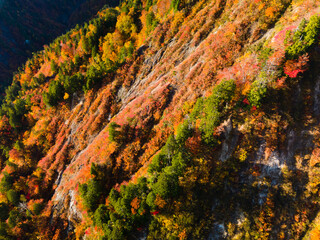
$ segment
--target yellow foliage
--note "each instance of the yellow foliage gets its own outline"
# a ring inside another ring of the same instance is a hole
[[[41,168],[37,168],[33,173],[33,175],[37,177],[39,179],[40,179],[43,173],[43,170]]]
[[[69,98],[69,94],[66,92],[63,98],[65,99],[63,100],[65,100]]]
[[[7,203],[8,201],[6,195],[1,193],[0,196],[0,203],[3,203],[1,202]]]
[[[244,86],[242,90],[242,94],[245,95],[247,95],[249,92],[251,88],[251,86],[250,82],[246,81],[244,84]]]
[[[95,25],[91,24],[88,26],[88,27],[90,31],[90,32],[87,33],[87,37],[89,35],[95,34],[97,31],[97,27]]]
[[[67,60],[68,58],[68,53],[64,48],[61,52],[61,56],[63,60]]]
[[[265,3],[261,3],[258,7],[259,12],[260,11],[265,7]]]
[[[172,32],[176,32],[181,24],[182,24],[185,18],[184,12],[180,11],[182,12],[177,12],[174,16],[174,18],[171,25],[171,30]]]
[[[102,47],[103,54],[102,55],[102,61],[107,62],[108,60],[115,61],[117,60],[117,56],[118,48],[116,44],[114,42],[114,38],[116,33],[114,34],[109,33],[105,36],[104,41]]]
[[[240,162],[242,162],[246,160],[247,156],[247,151],[244,149],[240,149],[239,152],[239,158]]]
[[[127,15],[124,13],[123,13],[117,18],[116,28],[121,34],[125,36],[129,36],[132,33],[136,32],[137,30],[135,25],[131,16]]]

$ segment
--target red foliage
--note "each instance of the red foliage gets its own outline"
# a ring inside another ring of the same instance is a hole
[[[276,88],[282,88],[286,87],[285,81],[286,79],[286,77],[281,77],[283,78],[278,79],[276,83]]]
[[[235,80],[235,81],[238,87],[239,86],[248,81],[251,82],[255,77],[258,73],[260,69],[257,58],[255,54],[246,54],[245,56],[238,59],[236,61],[231,67],[218,71],[217,78],[219,80],[227,79],[231,79]]]
[[[191,137],[187,139],[186,144],[186,145],[188,149],[192,154],[197,155],[200,151],[201,153],[201,135],[199,131],[197,131],[194,136]]]
[[[156,215],[160,213],[157,209],[156,211],[151,212],[151,215]]]
[[[286,28],[277,33],[273,39],[273,43],[280,47],[281,48],[285,47],[284,46],[284,44],[283,44],[286,37],[287,30],[288,31],[292,31],[296,29],[298,27],[294,26],[290,26]]]
[[[289,72],[285,72],[285,74],[286,74],[291,78],[296,78],[298,74],[298,73],[303,72],[304,72],[304,70],[296,69],[298,70],[294,70]]]
[[[308,54],[305,54],[301,56],[296,60],[289,60],[285,63],[284,70],[285,74],[286,74],[291,78],[296,78],[300,72],[302,73],[306,71],[308,67],[308,64],[309,58]]]
[[[243,101],[243,103],[249,105],[250,103],[246,97]]]

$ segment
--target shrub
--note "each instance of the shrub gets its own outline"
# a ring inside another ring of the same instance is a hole
[[[262,99],[265,97],[267,90],[267,86],[265,82],[257,80],[255,80],[252,85],[249,93],[248,98],[252,106],[260,107],[262,103]]]
[[[7,220],[9,216],[9,208],[7,204],[2,202],[1,204],[0,202],[0,220],[3,221]]]
[[[175,140],[178,145],[178,146],[182,147],[187,139],[192,136],[193,132],[193,128],[192,127],[191,122],[190,122],[186,120],[179,126],[176,135]]]
[[[43,98],[44,103],[48,105],[49,106],[55,106],[63,99],[64,93],[64,88],[61,83],[60,81],[52,81],[49,86],[49,89],[47,93],[44,93]]]
[[[116,130],[121,126],[117,124],[118,123],[112,122],[109,124],[108,131],[109,129],[109,140],[112,141],[116,141],[119,136],[120,132],[121,131]]]
[[[184,171],[188,164],[190,159],[187,153],[187,151],[182,151],[177,154],[175,154],[172,160],[172,166],[174,170],[174,171],[177,175],[182,176],[184,172]]]
[[[104,237],[101,239],[106,240],[106,239],[119,240],[126,239],[126,234],[131,227],[129,223],[120,220],[116,220],[112,222],[112,228],[107,230]]]
[[[44,207],[42,203],[34,203],[33,208],[33,212],[35,215],[39,215],[41,212],[43,208]]]
[[[18,205],[19,201],[19,195],[15,190],[11,189],[7,192],[7,197],[9,201],[10,202],[15,205]]]
[[[103,69],[97,67],[93,65],[91,65],[88,69],[86,75],[86,79],[85,84],[83,87],[84,92],[86,92],[91,89],[102,80],[103,74],[104,74]]]
[[[0,239],[3,240],[9,240],[11,239],[8,235],[7,231],[8,227],[6,223],[4,222],[0,222]]]
[[[294,59],[305,53],[320,40],[318,38],[320,31],[320,17],[315,15],[310,18],[309,22],[302,20],[297,31],[294,34],[292,39],[293,43],[288,47],[286,49],[286,57],[290,59]]]
[[[157,25],[158,24],[158,20],[157,20],[153,11],[152,11],[146,15],[146,23],[147,33],[151,32]]]
[[[9,102],[13,102],[19,94],[19,92],[21,89],[20,84],[18,82],[14,81],[13,82],[13,83],[7,88],[5,92],[6,92],[6,101]]]
[[[21,221],[21,215],[19,211],[15,209],[14,209],[12,210],[11,210],[9,215],[8,222],[9,227],[13,228],[14,227]]]
[[[221,83],[214,87],[212,94],[206,101],[205,107],[208,111],[215,107],[221,110],[227,103],[231,101],[232,97],[233,97],[236,86],[234,80],[230,80],[222,82]]]
[[[156,198],[156,197],[155,193],[151,191],[147,196],[146,202],[151,209],[151,210],[155,210],[156,208],[155,202]]]
[[[149,166],[148,170],[150,173],[157,172],[161,172],[162,169],[168,165],[169,161],[169,160],[164,154],[160,153],[159,153],[152,159],[152,163]]]
[[[65,91],[70,95],[71,95],[76,92],[81,91],[84,83],[84,76],[80,73],[79,72],[72,76],[67,76],[63,79]]]
[[[25,100],[20,98],[19,98],[14,101],[10,103],[4,103],[2,106],[2,114],[6,114],[9,119],[9,123],[13,128],[17,129],[21,128],[23,124],[22,125],[24,115],[28,112],[27,108],[27,104]]]
[[[3,175],[4,175],[2,179],[1,178],[0,186],[0,190],[3,194],[4,193],[10,190],[12,187],[14,180],[13,182],[13,177],[11,176],[6,172],[4,172]]]
[[[127,42],[120,50],[118,56],[118,60],[117,60],[119,63],[123,63],[126,59],[132,57],[132,55],[134,51],[134,46],[132,42],[130,41],[131,42]]]
[[[54,60],[51,60],[51,72],[52,70],[53,74],[56,74],[58,71],[58,66]]]
[[[101,204],[96,210],[94,214],[94,223],[96,226],[103,227],[105,223],[106,225],[110,219],[108,210],[106,206]]]
[[[139,214],[139,216],[134,220],[139,221],[143,221],[144,217],[142,216],[146,209],[147,204],[146,203],[146,194],[145,194],[148,188],[147,189],[146,179],[144,178],[139,179],[139,180],[138,184],[130,184],[126,186],[125,185],[121,186],[120,193],[118,197],[117,201],[112,201],[112,205],[118,214],[123,217],[129,217],[135,212]],[[138,200],[135,204],[133,201],[134,199]]]
[[[100,199],[102,192],[102,188],[100,182],[92,179],[87,183],[80,185],[80,188],[79,188],[81,196],[84,202],[84,205],[92,212],[94,212],[98,206],[100,201]]]
[[[125,39],[127,39],[131,34],[132,33],[136,31],[136,27],[135,27],[133,18],[130,16],[125,14],[121,14],[116,24],[116,27],[124,38]]]
[[[211,144],[215,142],[213,135],[214,129],[218,126],[222,112],[226,106],[231,100],[234,95],[234,93],[236,86],[233,80],[232,80],[222,82],[216,86],[213,90],[212,94],[207,99],[198,101],[191,115],[191,118],[194,122],[196,119],[200,119],[200,129],[202,132],[202,138],[206,144]]]
[[[146,3],[146,11],[148,11],[148,10],[153,4],[153,0],[147,0]]]
[[[179,177],[175,174],[172,174],[162,173],[158,179],[158,180],[152,187],[153,192],[158,195],[162,198],[165,199],[172,198],[177,196],[179,191],[178,178]]]
[[[181,10],[179,9],[180,5],[180,2],[182,1],[178,0],[172,0],[171,3],[171,8],[175,11]]]

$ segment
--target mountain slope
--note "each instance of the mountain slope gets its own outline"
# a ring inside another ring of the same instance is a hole
[[[14,78],[14,82],[7,90],[1,113],[1,178],[0,185],[1,235],[9,238],[32,239],[36,237],[44,239],[281,239],[319,239],[319,104],[320,86],[319,69],[319,44],[320,28],[319,5],[318,1],[265,1],[261,0],[195,1],[136,1],[123,1],[120,7],[100,11],[97,18],[80,28],[73,29],[36,54]]]
[[[86,20],[90,19],[101,8],[107,3],[111,6],[115,6],[119,3],[115,1],[89,0],[73,1],[57,0],[53,1],[33,0],[26,1],[16,0],[10,1],[4,0],[0,7],[0,77],[2,84],[8,85],[13,72],[28,58],[32,56],[32,52],[42,49],[44,44],[50,42],[55,38],[78,23],[81,24]]]

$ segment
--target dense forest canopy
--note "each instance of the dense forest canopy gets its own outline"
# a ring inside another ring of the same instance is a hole
[[[29,0],[2,0],[0,7],[0,81],[1,93],[5,87],[11,84],[12,78],[12,73],[29,58],[32,57],[32,53],[42,49],[44,44],[46,44],[73,27],[90,19],[106,4],[113,7],[119,4],[119,0]]]

